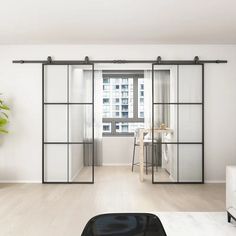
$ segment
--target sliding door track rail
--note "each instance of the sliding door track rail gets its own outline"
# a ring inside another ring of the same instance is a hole
[[[191,65],[195,64],[216,63],[218,64],[223,63],[227,63],[227,60],[199,60],[199,56],[195,56],[193,60],[162,60],[160,56],[158,56],[156,60],[90,60],[87,55],[84,60],[52,60],[52,56],[48,56],[47,60],[14,60],[11,62],[16,63],[23,64],[30,63],[43,64],[48,65],[46,64],[55,65],[74,65],[83,64],[87,65],[91,64],[95,64],[112,63],[117,64],[138,63],[148,63],[160,65]]]

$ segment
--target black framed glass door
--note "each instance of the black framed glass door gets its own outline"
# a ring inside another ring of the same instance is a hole
[[[93,63],[82,64],[57,64],[42,64],[42,85],[43,89],[42,98],[42,127],[43,131],[42,150],[42,183],[94,183],[94,67]]]
[[[155,62],[152,66],[152,183],[204,183],[204,64],[174,65],[159,65]]]

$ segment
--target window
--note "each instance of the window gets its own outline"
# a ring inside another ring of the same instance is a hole
[[[111,131],[111,124],[109,123],[103,123],[103,133],[110,133]]]
[[[104,73],[103,76],[103,135],[133,135],[135,129],[144,127],[144,76],[143,72],[130,71],[122,73],[122,71],[118,71],[111,74]]]
[[[109,104],[109,98],[103,98],[103,104]]]
[[[116,132],[119,133],[134,133],[137,128],[144,128],[144,124],[143,122],[141,123],[127,123],[117,122],[116,125]]]
[[[129,95],[129,93],[128,92],[124,92],[125,88],[122,92],[122,98],[130,96]]]
[[[103,90],[105,91],[110,89],[109,86],[110,85],[103,85]]]
[[[128,90],[128,85],[122,85],[121,87],[123,91]]]
[[[139,79],[138,82],[138,117],[140,118],[144,118],[144,79]]]
[[[122,98],[122,104],[128,104],[128,98]]]
[[[109,83],[109,79],[104,79],[103,82],[105,84]]]
[[[139,116],[140,118],[144,118],[144,112],[140,111],[142,112],[139,112]]]

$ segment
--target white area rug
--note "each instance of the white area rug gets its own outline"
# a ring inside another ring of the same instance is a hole
[[[232,220],[231,224],[227,222],[227,214],[224,212],[157,212],[159,213],[153,212],[155,214],[159,217],[163,225],[168,236],[236,236],[236,222]]]

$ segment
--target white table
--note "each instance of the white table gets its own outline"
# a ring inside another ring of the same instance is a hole
[[[152,129],[140,129],[139,132],[139,145],[140,143],[139,152],[139,157],[140,173],[140,181],[143,182],[144,178],[144,142],[144,134],[146,134],[152,132]],[[166,129],[154,128],[154,137],[157,134],[164,134],[173,133],[173,129],[169,129],[169,128]]]

